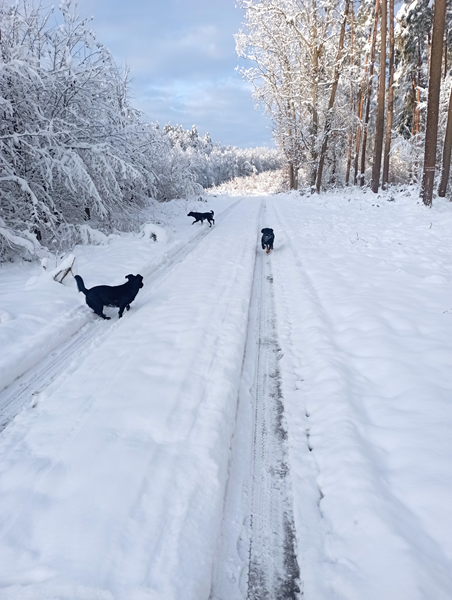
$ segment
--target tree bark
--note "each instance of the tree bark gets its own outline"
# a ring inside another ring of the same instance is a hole
[[[361,160],[360,186],[364,186],[365,161],[366,157],[367,137],[368,124],[370,116],[370,105],[372,90],[372,81],[374,68],[376,48],[376,43],[378,23],[379,0],[376,0],[374,26],[371,53],[371,58],[369,70],[369,79],[368,83],[366,107],[365,119],[363,129],[363,136]]]
[[[452,87],[451,89],[449,101],[448,116],[443,151],[441,181],[438,190],[438,195],[441,197],[445,197],[449,178],[451,158],[452,140]]]
[[[345,185],[348,186],[349,182],[351,166],[352,153],[353,139],[353,133],[354,127],[352,119],[349,129],[348,152],[346,170]],[[354,60],[354,17],[353,2],[351,7],[350,22],[350,44],[351,48],[350,55],[350,64],[353,68]],[[354,95],[353,91],[353,84],[354,83],[350,82],[350,113],[353,114],[354,110],[354,103],[353,99]]]
[[[417,77],[416,100],[416,116],[415,131],[415,135],[418,136],[420,132],[420,101],[421,79],[421,73],[422,67],[421,52],[420,43],[418,43],[418,62]]]
[[[338,52],[336,58],[333,83],[330,95],[325,125],[322,145],[320,155],[317,174],[316,189],[318,193],[320,191],[324,164],[327,149],[329,133],[331,129],[332,115],[341,69],[340,64],[342,57],[345,35],[345,30],[349,6],[350,0],[346,0],[344,10],[343,20],[341,26]]]
[[[381,164],[383,143],[384,131],[385,109],[385,95],[386,73],[386,42],[387,20],[387,0],[382,0],[381,9],[381,37],[380,60],[380,66],[379,85],[377,111],[376,128],[374,148],[374,153],[372,169],[371,188],[374,193],[378,193],[381,168]]]
[[[448,30],[446,27],[445,31],[444,48],[444,74],[443,79],[445,79],[447,75],[448,63],[448,55],[447,57],[448,49],[447,40],[448,34]]]
[[[383,188],[389,183],[389,168],[390,156],[391,138],[393,115],[393,100],[394,92],[393,88],[394,78],[394,0],[389,0],[389,70],[388,93],[388,104],[386,130],[382,183]]]
[[[432,202],[436,155],[438,125],[439,109],[439,99],[441,80],[443,40],[445,24],[446,4],[446,0],[435,0],[430,66],[426,129],[425,138],[424,164],[420,198],[421,197],[425,206],[431,206]]]
[[[297,188],[297,184],[294,166],[293,163],[289,163],[289,189],[292,190],[296,190]]]
[[[367,52],[366,53],[365,66],[362,84],[359,97],[358,110],[358,123],[356,135],[355,151],[354,162],[354,185],[358,184],[357,183],[358,166],[359,158],[359,154],[361,138],[361,134],[363,126],[362,122],[363,110],[364,97],[365,93],[366,81],[368,66],[368,62],[369,56]],[[372,31],[370,27],[369,32],[368,43],[370,43]]]
[[[312,0],[312,11],[314,22],[313,36],[315,44],[312,51],[312,69],[313,73],[312,88],[312,124],[311,147],[311,158],[312,162],[311,167],[310,181],[311,193],[313,193],[317,175],[317,159],[318,155],[316,147],[318,132],[318,113],[317,109],[318,99],[319,73],[319,61],[320,45],[318,41],[317,12],[316,0]]]
[[[412,74],[411,78],[412,88],[412,96],[413,100],[412,109],[411,133],[412,136],[416,135],[415,134],[416,112],[416,93],[417,88],[416,79],[415,75]]]

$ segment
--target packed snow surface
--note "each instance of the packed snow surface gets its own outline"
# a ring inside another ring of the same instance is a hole
[[[249,331],[251,301],[256,302],[256,272],[261,228],[275,229],[275,248],[259,272],[272,274],[272,342],[278,349],[278,393],[284,409],[289,487],[287,498],[292,504],[300,587],[306,600],[451,600],[452,592],[452,204],[436,200],[431,210],[417,203],[416,193],[408,191],[378,196],[358,191],[307,197],[297,193],[249,197],[210,197],[207,203],[176,201],[157,207],[152,221],[136,235],[97,236],[88,231],[87,245],[74,248],[74,271],[83,276],[86,286],[123,284],[128,273],[144,275],[144,287],[120,321],[114,308],[105,309],[112,320],[102,321],[87,307],[70,274],[60,285],[51,276],[72,257],[58,257],[53,265],[10,264],[0,267],[0,414],[2,400],[46,360],[61,359],[59,372],[41,376],[40,387],[0,434],[0,600],[230,600],[222,591],[233,588],[234,569],[241,564],[232,539],[220,552],[220,539],[228,528],[224,504],[236,436],[238,406],[252,369],[244,359]],[[216,226],[192,224],[186,212],[215,210]],[[223,586],[214,584],[220,558],[228,561],[231,582]],[[77,338],[76,349],[62,351]]]

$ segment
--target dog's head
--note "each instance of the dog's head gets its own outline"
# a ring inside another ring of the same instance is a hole
[[[132,282],[140,288],[141,288],[144,286],[143,281],[143,277],[139,274],[136,275],[130,274],[126,276],[126,280],[127,278],[129,282]]]
[[[195,217],[195,214],[192,212],[191,212],[186,215],[189,217]]]

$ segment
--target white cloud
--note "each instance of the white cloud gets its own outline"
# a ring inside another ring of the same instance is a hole
[[[198,49],[205,54],[213,58],[220,57],[223,53],[223,49],[218,46],[219,32],[216,26],[210,25],[206,25],[193,28],[188,31],[180,41],[175,44],[182,49],[189,47]]]
[[[196,124],[200,133],[209,132],[215,141],[240,146],[272,145],[269,121],[254,109],[250,86],[242,80],[235,70],[237,59],[233,34],[239,30],[243,12],[235,8],[233,0],[168,0],[164,3],[159,0],[79,0],[80,12],[84,14],[95,14],[92,29],[98,33],[97,39],[111,49],[118,64],[126,63],[130,65],[133,91],[133,105],[145,112],[152,121],[179,123],[187,129]]]

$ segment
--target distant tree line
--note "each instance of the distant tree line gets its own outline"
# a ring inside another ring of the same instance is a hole
[[[298,188],[298,180],[318,192],[331,185],[369,185],[374,192],[395,182],[422,183],[421,194],[426,205],[431,203],[435,172],[439,175],[439,195],[444,197],[448,183],[452,140],[452,6],[444,0],[405,0],[395,16],[393,0],[241,0],[240,4],[245,11],[245,28],[235,36],[238,55],[250,59],[254,66],[242,70],[243,77],[254,84],[254,97],[273,120],[276,141],[284,154],[292,188]]]
[[[0,4],[0,260],[6,260],[18,255],[26,257],[36,256],[42,246],[64,249],[80,240],[80,225],[88,221],[107,232],[115,229],[130,230],[138,226],[140,212],[151,198],[161,201],[203,193],[203,189],[239,175],[281,167],[278,150],[261,149],[244,150],[211,142],[208,135],[201,139],[194,127],[190,132],[170,125],[161,128],[132,107],[129,97],[129,73],[117,66],[110,52],[96,40],[88,19],[79,18],[73,0],[61,0],[58,12],[26,0],[20,0],[13,5]]]
[[[236,177],[242,177],[266,171],[273,171],[281,168],[283,162],[281,154],[278,150],[267,147],[243,149],[212,142],[208,133],[203,137],[199,136],[195,125],[189,130],[185,130],[180,126],[168,124],[162,129],[166,137],[170,142],[171,147],[179,149],[184,153],[191,166],[195,170],[198,184],[205,188],[219,185]]]

